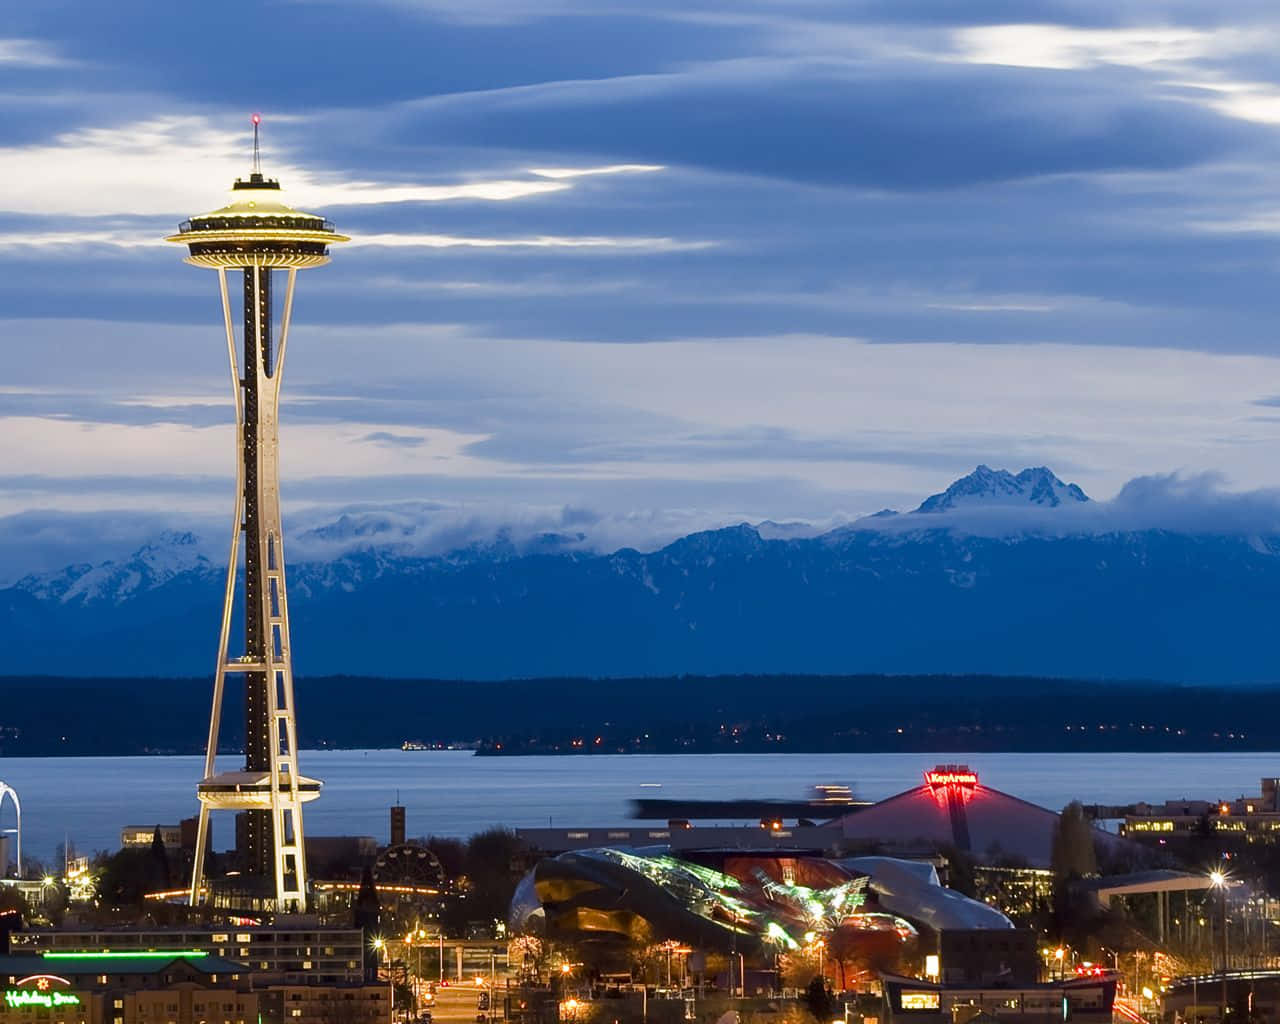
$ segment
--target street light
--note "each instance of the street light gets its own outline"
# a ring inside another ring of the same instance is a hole
[[[1209,874],[1210,883],[1218,890],[1219,895],[1221,930],[1221,959],[1220,1020],[1225,1020],[1227,1005],[1227,990],[1228,948],[1226,891],[1228,882],[1226,874],[1221,869],[1214,869]]]
[[[395,1019],[394,1010],[394,980],[391,962],[389,944],[379,936],[372,940],[372,946],[375,950],[384,952],[387,966],[389,991],[389,1016],[390,1024],[394,1024]]]

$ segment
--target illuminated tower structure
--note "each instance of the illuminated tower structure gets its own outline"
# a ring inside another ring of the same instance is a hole
[[[294,210],[282,202],[279,182],[261,174],[258,143],[259,116],[254,114],[254,156],[248,180],[236,179],[228,205],[181,223],[178,234],[166,239],[188,247],[187,263],[217,270],[235,400],[237,456],[237,490],[204,774],[197,788],[200,810],[190,901],[195,906],[207,892],[204,875],[210,812],[227,809],[244,815],[237,830],[242,872],[213,889],[215,902],[233,907],[286,912],[306,910],[307,881],[301,804],[319,797],[321,782],[303,776],[299,770],[279,489],[278,418],[281,384],[297,271],[329,263],[328,245],[349,240],[322,217]],[[226,674],[239,673],[244,677],[244,770],[218,773],[215,765]],[[232,654],[231,637],[240,552],[243,545],[243,654]],[[228,286],[228,270],[242,273],[242,336],[238,347]],[[283,272],[285,286],[277,342],[273,342],[273,272]]]

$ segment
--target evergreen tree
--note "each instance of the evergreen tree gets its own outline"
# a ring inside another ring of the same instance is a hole
[[[171,880],[169,860],[166,848],[161,833],[160,826],[156,824],[151,845],[151,856],[154,867],[154,878],[159,889],[163,891],[170,888]]]
[[[1073,801],[1064,808],[1054,829],[1051,852],[1051,867],[1056,880],[1064,881],[1097,874],[1097,864],[1092,825],[1087,818],[1079,801]]]

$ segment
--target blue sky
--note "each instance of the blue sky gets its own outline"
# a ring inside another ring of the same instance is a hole
[[[186,267],[160,238],[185,216],[220,205],[230,180],[247,170],[250,111],[264,114],[264,168],[280,177],[294,205],[326,213],[355,240],[301,280],[285,387],[284,498],[295,517],[357,503],[422,502],[482,521],[612,522],[620,542],[747,518],[834,520],[915,502],[976,465],[1046,465],[1104,499],[1137,474],[1220,472],[1226,489],[1272,488],[1280,429],[1280,368],[1275,345],[1280,247],[1280,14],[1272,4],[770,0],[257,2],[238,5],[49,2],[9,9],[0,34],[0,322],[6,371],[0,381],[0,546],[55,524],[90,545],[156,523],[219,523],[231,504],[231,403],[213,274]]]

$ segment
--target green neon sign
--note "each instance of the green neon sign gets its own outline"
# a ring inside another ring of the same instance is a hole
[[[51,1008],[67,1005],[78,1005],[82,1002],[77,995],[60,992],[45,992],[10,989],[5,992],[5,1001],[10,1008],[20,1008],[28,1006],[35,1006],[45,1008]]]
[[[208,955],[206,951],[199,950],[145,951],[134,951],[69,952],[46,952],[41,955],[46,959],[132,959],[148,957],[153,958],[181,958],[202,957]]]

